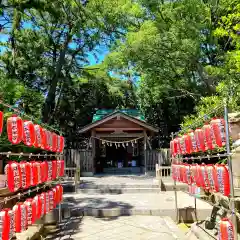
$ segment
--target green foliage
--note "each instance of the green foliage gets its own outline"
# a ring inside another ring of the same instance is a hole
[[[139,0],[135,1],[127,0],[103,0],[81,1],[76,0],[28,1],[10,0],[1,5],[3,28],[3,32],[9,35],[8,41],[0,43],[4,49],[0,57],[1,70],[0,95],[10,104],[18,103],[25,112],[59,128],[68,134],[69,138],[73,141],[78,138],[78,129],[90,122],[96,109],[109,108],[140,108],[145,115],[147,121],[160,127],[163,135],[170,135],[170,132],[179,130],[179,126],[185,129],[196,121],[195,125],[202,124],[205,120],[203,116],[221,115],[223,100],[227,98],[232,111],[239,109],[240,103],[240,77],[239,73],[240,67],[239,15],[240,5],[238,0],[214,1],[185,0],[173,1]],[[100,46],[107,46],[110,50],[103,63],[93,66],[89,66],[89,55],[96,55]]]
[[[67,0],[61,1],[57,0],[49,1],[22,1],[8,0],[2,7],[3,15],[0,20],[9,27],[2,30],[9,36],[8,41],[0,43],[4,50],[0,57],[3,78],[10,89],[8,92],[4,86],[0,87],[0,92],[7,92],[9,96],[3,94],[4,101],[11,104],[20,103],[20,107],[28,114],[42,119],[42,121],[61,129],[71,138],[76,138],[78,129],[91,121],[92,116],[96,108],[106,107],[115,108],[119,106],[132,107],[135,103],[135,96],[132,84],[109,76],[103,65],[89,66],[88,55],[97,55],[97,49],[98,45],[109,46],[115,41],[124,37],[124,32],[127,27],[136,23],[137,19],[143,16],[143,12],[137,3],[133,5],[130,0],[111,1],[107,0],[89,1]]]

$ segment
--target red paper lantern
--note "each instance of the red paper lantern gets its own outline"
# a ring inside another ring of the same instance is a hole
[[[45,214],[47,214],[50,210],[50,205],[49,196],[49,192],[45,192],[44,195],[45,193]]]
[[[41,167],[41,181],[42,183],[47,181],[48,175],[48,165],[47,161],[44,161],[40,163]]]
[[[229,172],[227,167],[223,164],[217,164],[215,165],[214,174],[214,183],[216,191],[221,193],[225,196],[229,196],[230,194],[230,185]]]
[[[181,165],[179,164],[172,164],[172,178],[176,181],[181,181]]]
[[[232,223],[228,218],[224,218],[219,222],[219,226],[218,239],[221,240],[233,240],[235,239],[234,234],[234,228]]]
[[[11,239],[16,235],[15,232],[15,223],[16,225],[15,218],[15,212],[11,209],[5,209],[5,211],[7,211],[10,221],[9,232],[9,239]]]
[[[31,164],[27,162],[23,161],[22,160],[19,164],[21,172],[21,188],[26,189],[30,187],[31,185]]]
[[[3,126],[4,114],[1,110],[0,112],[0,135],[2,134]]]
[[[33,161],[32,163],[31,161],[32,167],[32,185],[35,186],[41,183],[41,166],[39,162],[35,161]]]
[[[214,141],[213,143],[214,139],[212,129],[210,125],[209,124],[205,124],[202,129],[203,129],[204,137],[205,138],[206,150],[210,150],[214,149]]]
[[[65,163],[64,165],[64,160],[58,160],[59,176],[58,174],[59,177],[63,177],[64,175],[64,167]]]
[[[179,143],[177,138],[176,137],[173,141],[174,152],[174,156],[176,156],[178,153],[178,143]],[[59,139],[60,139],[60,138],[59,137]],[[59,150],[59,152],[60,152],[60,151]]]
[[[49,196],[49,211],[53,210],[55,206],[54,199],[54,194],[53,190],[49,190],[48,192]]]
[[[58,136],[59,140],[59,152],[62,153],[65,145],[65,142],[64,144],[65,140],[63,136]]]
[[[10,238],[9,239],[10,233],[10,218],[8,212],[11,209],[3,209],[0,213],[0,239],[5,240],[9,240]]]
[[[181,155],[182,153],[181,145],[180,141],[180,137],[176,137],[175,141],[176,139],[177,149],[177,154]]]
[[[52,180],[53,168],[52,170],[53,165],[52,167],[52,161],[48,161],[47,164],[48,162],[48,174],[47,181],[51,181]]]
[[[191,174],[193,183],[195,183],[199,188],[201,185],[201,178],[199,178],[199,165],[197,164],[192,164],[191,167]]]
[[[188,134],[184,134],[183,137],[185,144],[186,154],[191,154],[192,152],[191,142],[191,138]]]
[[[34,147],[38,148],[42,148],[43,142],[43,135],[42,131],[43,131],[40,125],[36,124],[34,124],[35,139],[34,143]]]
[[[28,200],[27,198],[24,204],[27,206],[27,213],[28,213],[27,217],[28,221],[28,225],[30,225],[34,224],[37,219],[37,205],[38,207],[36,199],[29,198]]]
[[[34,124],[30,121],[26,120],[24,121],[23,122],[23,143],[27,146],[33,146],[35,142],[35,133]]]
[[[48,145],[47,144],[47,133],[46,135],[47,130],[42,128],[41,132],[40,130],[42,141],[42,143],[41,148],[45,150],[47,150]]]
[[[57,188],[55,186],[53,189],[52,187],[54,201],[54,209],[56,207],[58,203],[57,204],[58,198]]]
[[[51,132],[46,130],[45,132],[46,134],[46,140],[47,144],[45,145],[47,145],[47,149],[48,151],[52,151],[52,133]]]
[[[184,136],[180,137],[180,144],[181,154],[184,154],[182,155],[187,154],[185,142],[185,138],[183,137]]]
[[[28,217],[27,208],[25,204],[23,203],[16,203],[18,204],[14,205],[13,210],[15,214],[15,232],[19,233],[25,231],[27,229],[28,225]]]
[[[190,166],[192,166],[188,164],[184,164],[184,171],[183,182],[187,184],[191,184],[192,182],[191,171]]]
[[[214,177],[214,167],[215,169],[214,165],[208,164],[210,165],[206,165],[206,173],[208,177],[208,181],[209,189],[210,191],[214,191],[215,190]]]
[[[57,200],[57,204],[58,204],[62,201],[63,193],[63,189],[62,185],[58,184],[56,187],[57,193],[57,197],[56,195]]]
[[[198,183],[199,187],[201,187],[205,189],[209,188],[208,187],[207,179],[207,175],[205,169],[205,164],[200,164],[202,165],[198,165],[197,168],[198,179]]]
[[[15,235],[15,218],[14,211],[10,209],[6,208],[7,209],[3,209],[0,213],[0,224],[1,228],[0,233],[0,239],[4,240],[8,240],[13,238]]]
[[[41,193],[42,194],[38,195],[38,212],[37,210],[38,214],[38,218],[40,218],[44,215],[45,209],[45,194]]]
[[[198,152],[197,144],[194,132],[193,130],[189,130],[191,131],[187,134],[190,136],[190,144],[191,148],[190,146],[191,152],[191,153],[194,152]]]
[[[198,128],[195,130],[195,137],[197,145],[197,148],[202,151],[204,152],[206,150],[205,147],[205,142],[204,133],[202,129]]]
[[[5,167],[5,173],[7,180],[7,186],[10,192],[14,192],[20,189],[21,187],[21,172],[19,164],[16,162],[9,162]]]
[[[52,150],[53,152],[57,152],[58,148],[58,135],[56,133],[52,133]]]
[[[54,160],[52,162],[52,180],[55,180],[57,177],[57,162],[58,161]]]
[[[36,216],[35,221],[39,219],[41,216],[41,206],[38,205],[41,204],[40,197],[40,196],[38,193],[33,199],[33,200],[36,204]]]
[[[18,144],[22,141],[23,133],[23,122],[21,118],[15,115],[12,115],[14,116],[8,118],[7,121],[7,132],[9,141],[13,144]]]
[[[217,118],[219,119],[215,119],[211,120],[210,124],[212,129],[215,141],[218,147],[221,147],[225,145],[226,143],[226,138],[225,127],[225,123],[224,119]]]

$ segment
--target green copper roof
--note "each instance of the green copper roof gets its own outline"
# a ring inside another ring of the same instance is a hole
[[[123,113],[140,120],[145,121],[145,119],[144,117],[139,110],[133,109],[122,109],[118,110],[110,109],[100,109],[102,110],[97,110],[93,117],[92,122],[95,122],[100,120],[104,118],[113,113],[118,111]]]

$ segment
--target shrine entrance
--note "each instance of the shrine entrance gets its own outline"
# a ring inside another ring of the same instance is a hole
[[[116,143],[112,140],[106,141],[106,138],[102,139],[97,139],[96,150],[96,173],[135,173],[140,173],[141,171],[140,167],[143,165],[144,158],[143,149],[143,137],[132,140],[124,140],[127,138],[123,138],[120,142],[119,138]],[[142,151],[138,151],[141,149],[142,147]]]
[[[87,174],[82,172],[85,175],[90,176],[90,173],[94,174],[99,173],[115,174],[128,173],[141,173],[146,172],[147,155],[146,151],[151,149],[150,139],[154,136],[155,133],[158,133],[158,129],[146,123],[138,111],[134,110],[128,110],[120,111],[121,110],[97,118],[94,116],[92,123],[80,130],[80,132],[89,138],[90,147],[87,149],[92,151],[92,158],[87,160],[92,162],[88,165],[92,167]],[[96,114],[99,116],[99,110]]]

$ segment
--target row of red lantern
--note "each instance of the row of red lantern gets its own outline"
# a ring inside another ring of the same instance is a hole
[[[181,155],[195,153],[201,151],[203,152],[208,150],[212,150],[218,146],[218,147],[222,147],[224,146],[226,142],[225,123],[224,119],[212,119],[209,124],[205,124],[202,128],[198,128],[194,131],[192,130],[188,132],[190,133],[185,134],[181,137],[177,137],[170,142],[170,145],[171,155],[175,156],[179,154]]]
[[[26,146],[40,148],[44,150],[61,153],[63,151],[64,147],[64,137],[56,134],[56,133],[48,131],[37,124],[33,124],[33,122],[28,120],[22,120],[21,117],[20,117],[16,115],[12,115],[14,116],[8,118],[7,121],[7,132],[9,141],[13,144],[18,144],[22,141]],[[1,111],[0,114],[0,122],[2,121],[3,115]]]
[[[10,162],[6,165],[5,170],[6,177],[7,181],[7,186],[9,190],[9,191],[14,192],[20,189],[26,189],[32,186],[36,186],[37,185],[45,182],[54,180],[60,177],[64,176],[64,160],[55,160],[51,161],[42,161],[44,162],[37,161],[25,162],[27,161],[15,162]]]
[[[223,164],[210,165],[200,164],[202,165],[195,164],[189,165],[191,164],[172,164],[172,178],[176,181],[182,182],[190,185],[191,184],[195,184],[199,187],[206,189],[204,190],[219,192],[226,196],[230,196],[230,183],[228,167],[227,166]]]
[[[46,192],[37,195],[33,198],[28,198],[25,202],[21,202],[14,205],[13,209],[3,209],[0,213],[0,239],[4,240],[8,240],[12,238],[16,233],[24,232],[30,225],[34,224],[36,220],[40,219],[44,214],[46,214],[52,210],[62,201],[63,195],[63,188],[61,185],[57,185],[57,186]]]

